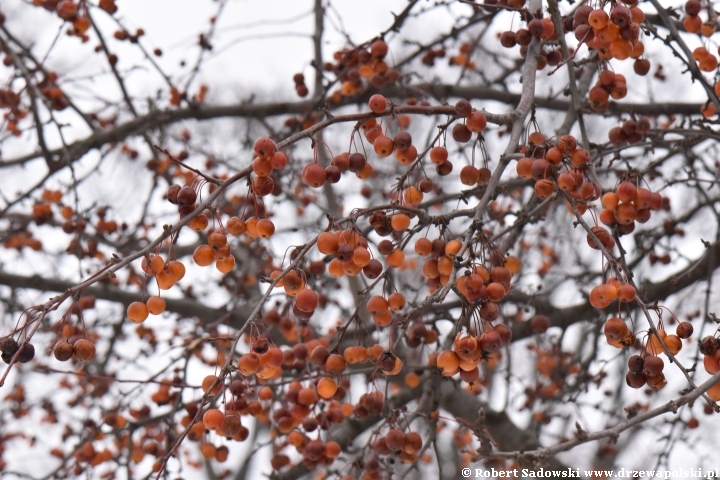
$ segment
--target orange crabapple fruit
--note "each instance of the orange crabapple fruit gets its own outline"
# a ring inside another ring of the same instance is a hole
[[[147,299],[146,305],[149,313],[154,315],[158,315],[165,311],[166,305],[166,301],[158,296],[152,296]]]
[[[96,349],[94,344],[90,341],[86,339],[78,339],[73,345],[72,349],[73,353],[73,357],[77,360],[81,362],[86,362],[91,360],[95,355]]]
[[[203,392],[208,393],[213,396],[219,394],[223,386],[218,377],[214,375],[208,375],[203,379],[202,384],[202,388]]]
[[[181,280],[185,274],[185,266],[179,261],[174,260],[167,263],[167,270],[171,273],[174,278],[176,282]]]
[[[203,418],[203,423],[206,429],[213,431],[220,429],[223,425],[225,420],[225,416],[220,410],[216,409],[209,409],[204,413]]]
[[[369,107],[371,111],[378,114],[383,112],[387,107],[387,101],[385,97],[379,94],[374,94],[370,99],[368,103]]]
[[[127,317],[132,321],[136,323],[141,323],[146,320],[149,314],[148,308],[144,303],[136,301],[130,304],[127,309]]]
[[[206,266],[211,265],[214,259],[212,248],[208,245],[199,245],[195,250],[193,254],[193,259],[197,265],[202,266]]]

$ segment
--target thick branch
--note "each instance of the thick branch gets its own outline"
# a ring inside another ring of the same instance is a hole
[[[229,322],[233,327],[238,328],[246,322],[248,316],[252,310],[250,304],[240,307],[229,313],[227,311],[206,306],[196,300],[166,298],[166,311],[177,313],[185,317],[198,317],[206,323],[227,315]],[[75,283],[56,279],[48,279],[37,276],[24,276],[11,274],[0,270],[0,284],[15,288],[28,288],[43,291],[64,292],[76,285]],[[105,284],[88,287],[83,291],[92,295],[98,299],[121,303],[126,306],[139,299],[139,293],[126,291]]]

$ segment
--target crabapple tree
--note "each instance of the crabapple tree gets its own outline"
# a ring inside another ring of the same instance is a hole
[[[601,477],[618,468],[713,468],[720,382],[719,288],[720,244],[718,17],[712,0],[509,0],[307,1],[243,2],[236,0],[6,0],[0,6],[0,353],[0,472],[4,478],[330,478],[343,479],[460,478],[461,470],[595,470]]]

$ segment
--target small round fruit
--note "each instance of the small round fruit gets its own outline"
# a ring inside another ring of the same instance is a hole
[[[219,379],[216,375],[207,375],[203,380],[201,385],[203,392],[207,393],[211,389],[210,395],[217,395],[221,390],[223,386]]]
[[[150,313],[154,315],[158,315],[165,311],[166,305],[166,301],[162,298],[158,296],[151,296],[146,303],[147,308]]]
[[[276,149],[275,143],[269,138],[265,137],[260,137],[262,138],[257,139],[254,145],[254,151],[256,155],[266,158],[272,158],[273,154],[275,153]]]
[[[230,255],[230,256],[220,259],[216,260],[216,269],[222,273],[226,274],[232,271],[235,265],[235,260],[234,256]]]
[[[275,231],[275,227],[274,223],[270,220],[266,219],[262,219],[257,222],[256,228],[258,235],[262,238],[269,238],[273,235]]]
[[[465,124],[460,123],[456,123],[453,127],[452,132],[453,139],[458,142],[463,143],[467,142],[472,138],[472,133]]]
[[[318,164],[312,163],[307,165],[304,169],[302,174],[304,182],[309,186],[315,188],[319,188],[326,182],[327,174],[324,168]]]
[[[664,367],[664,363],[662,359],[655,355],[649,355],[644,359],[643,366],[643,371],[646,376],[656,376],[663,372]]]
[[[388,311],[389,306],[387,301],[383,296],[376,295],[369,299],[367,305],[367,309],[370,314],[374,316],[380,316],[384,314]]]
[[[68,361],[73,355],[73,346],[63,340],[58,341],[53,350],[53,353],[56,359],[63,362]]]
[[[383,112],[387,107],[387,100],[384,96],[379,94],[374,94],[369,100],[368,104],[371,111],[378,114]]]
[[[185,267],[181,262],[177,261],[170,261],[167,265],[167,270],[171,273],[174,278],[176,282],[181,280],[184,276],[186,271]]]
[[[228,233],[236,237],[242,235],[246,230],[245,224],[242,220],[235,216],[233,216],[227,221],[226,226]]]
[[[216,409],[208,409],[203,416],[203,423],[205,427],[209,430],[216,430],[220,429],[223,425],[225,420],[225,416],[220,410]]]
[[[466,121],[467,129],[471,132],[476,133],[480,132],[484,130],[487,124],[487,119],[484,113],[477,111],[470,113]]]
[[[547,316],[543,315],[536,315],[531,321],[531,327],[534,332],[540,334],[545,332],[550,326],[550,320]]]
[[[332,379],[327,377],[322,377],[319,381],[317,385],[317,392],[320,397],[327,400],[332,398],[338,390],[338,386],[336,382]]]
[[[79,339],[74,343],[73,348],[73,354],[76,360],[82,362],[86,362],[92,359],[95,355],[96,349],[94,344],[88,340],[84,339]]]
[[[447,162],[448,158],[448,152],[446,148],[441,146],[436,146],[431,149],[429,154],[431,162],[437,165],[441,165]]]
[[[320,234],[318,238],[317,243],[318,250],[322,253],[326,255],[332,255],[336,253],[339,244],[339,240],[337,234],[333,232],[328,231]]]
[[[684,339],[689,338],[692,334],[694,329],[692,324],[688,322],[681,322],[676,329],[676,334],[679,338]]]
[[[189,206],[194,204],[197,198],[197,195],[195,191],[192,187],[186,185],[181,188],[178,192],[176,197],[177,203],[181,206]]]
[[[199,245],[195,250],[193,254],[193,259],[197,265],[202,266],[206,266],[210,265],[214,261],[214,257],[212,249],[209,245]]]
[[[467,117],[472,112],[472,108],[471,103],[464,99],[460,99],[455,106],[455,111],[458,116],[463,117]]]
[[[127,309],[127,315],[130,320],[136,323],[141,323],[147,319],[149,312],[147,306],[141,302],[137,301],[130,304]]]

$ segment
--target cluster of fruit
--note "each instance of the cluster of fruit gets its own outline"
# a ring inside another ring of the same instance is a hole
[[[590,161],[590,153],[586,149],[578,147],[576,138],[571,135],[563,135],[554,142],[546,140],[543,134],[537,131],[530,134],[528,138],[528,145],[523,147],[525,156],[519,160],[516,166],[516,171],[520,177],[535,180],[535,194],[541,199],[546,199],[554,193],[556,186],[565,191],[576,201],[575,206],[582,215],[587,210],[587,202],[597,200],[600,196],[601,190],[598,184],[587,181],[585,173],[586,166]],[[570,203],[566,202],[568,211],[572,214],[573,210]]]
[[[706,47],[701,46],[694,49],[692,55],[694,60],[698,62],[698,66],[701,71],[708,72],[713,72],[717,69],[718,65],[718,60],[716,56],[708,51]]]
[[[168,290],[184,277],[186,269],[182,262],[174,260],[168,262],[160,255],[150,255],[143,258],[141,262],[141,268],[146,275],[154,277],[160,290]],[[159,296],[150,296],[145,303],[138,301],[132,302],[127,309],[127,317],[132,321],[136,323],[141,323],[145,321],[150,314],[159,315],[165,311],[166,301]]]
[[[622,302],[631,302],[635,299],[636,291],[634,287],[628,283],[623,284],[620,279],[613,277],[608,279],[606,283],[594,287],[591,291],[589,300],[592,305],[597,308],[605,308],[617,299]]]
[[[37,225],[42,225],[53,219],[53,214],[52,205],[57,205],[59,206],[62,201],[62,192],[58,190],[54,190],[44,189],[42,193],[42,200],[35,203],[32,210],[33,219]],[[65,216],[65,207],[62,207],[61,213]]]
[[[197,193],[195,189],[192,185],[187,185],[181,186],[177,184],[173,184],[168,187],[165,197],[169,202],[175,205],[178,205],[178,212],[182,218],[191,213],[196,209]],[[198,220],[195,229],[200,227],[202,220]],[[207,222],[207,217],[204,218]]]
[[[476,68],[476,64],[471,58],[471,56],[473,49],[472,45],[468,43],[462,43],[459,48],[459,52],[455,55],[451,55],[448,61],[449,65],[453,66],[459,66],[468,69],[472,70]]]
[[[423,64],[429,67],[433,67],[435,64],[435,59],[440,58],[445,58],[446,54],[446,48],[441,47],[434,49],[430,48],[426,50],[421,59]]]
[[[376,456],[385,456],[395,454],[404,463],[412,463],[416,461],[422,448],[423,444],[422,438],[419,433],[410,431],[404,432],[397,428],[391,428],[386,432],[384,436],[378,436],[373,445],[373,451]],[[365,462],[365,472],[373,473],[374,468],[371,464],[368,470],[369,462],[376,459],[372,458]],[[369,475],[368,478],[382,478],[379,476]],[[379,473],[379,467],[376,471]]]
[[[26,363],[34,358],[35,350],[34,345],[28,342],[24,342],[20,345],[12,336],[0,338],[0,349],[1,357],[4,362],[9,364],[17,353],[17,361],[21,363]]]
[[[215,262],[216,269],[222,273],[229,273],[235,267],[235,258],[231,252],[231,247],[226,234],[218,230],[214,230],[208,237],[208,244],[198,245],[193,254],[193,259],[196,264],[202,267],[208,266]]]
[[[610,13],[601,8],[594,9],[588,5],[581,6],[575,11],[573,22],[576,38],[580,41],[586,43],[588,47],[596,50],[600,59],[605,60],[615,59],[624,60],[631,58],[638,59],[644,52],[644,46],[639,39],[640,30],[639,23],[643,22],[645,18],[643,11],[635,5],[636,1],[625,1],[626,6],[619,3],[612,3]]]
[[[255,195],[262,197],[271,194],[275,188],[275,183],[271,175],[274,170],[281,170],[288,164],[288,156],[283,152],[277,151],[275,143],[270,139],[266,137],[262,137],[257,139],[254,145],[254,153],[257,155],[252,164],[252,170],[255,175],[252,179],[252,190]]]
[[[282,366],[284,359],[283,351],[278,348],[274,347],[272,348],[267,348],[263,353],[262,348],[254,348],[254,351],[244,354],[240,359],[238,365],[238,371],[241,375],[246,376],[256,375],[259,378],[265,380],[277,378],[282,374]]]
[[[604,70],[599,74],[595,85],[588,91],[588,97],[591,108],[596,111],[603,111],[607,109],[610,97],[617,100],[624,98],[627,94],[627,84],[624,75],[615,73],[610,70]]]
[[[472,270],[466,270],[463,275],[458,276],[456,283],[456,288],[468,302],[473,303],[483,302],[480,308],[480,316],[487,321],[495,321],[500,313],[497,305],[511,289],[511,281],[513,272],[519,271],[519,260],[515,257],[511,257],[507,263],[512,269],[505,267],[494,267],[490,270],[482,264],[475,265]],[[448,257],[447,255],[438,261],[438,269],[443,267],[439,264]]]
[[[628,361],[628,371],[626,375],[626,383],[632,388],[640,388],[645,385],[656,390],[665,386],[667,382],[663,373],[664,360],[659,356],[665,352],[662,345],[664,344],[670,354],[675,355],[682,349],[682,339],[688,339],[693,333],[692,323],[682,322],[676,327],[676,334],[669,335],[661,328],[657,330],[657,334],[649,333],[646,347],[641,354],[632,355]],[[620,335],[620,331],[625,323],[616,318],[612,318],[610,327],[606,324],[605,331],[616,337]]]
[[[417,348],[424,344],[427,345],[436,342],[438,339],[438,333],[436,329],[426,327],[424,323],[420,322],[416,322],[406,330],[406,343],[409,348]]]
[[[328,256],[335,256],[329,262],[327,266],[329,274],[338,279],[344,275],[355,276],[361,272],[369,279],[374,279],[380,276],[383,270],[383,264],[378,260],[373,258],[367,241],[358,230],[325,231],[318,236],[317,247],[319,252]]]
[[[289,437],[289,444],[293,446],[298,453],[302,455],[302,462],[305,467],[309,469],[314,469],[317,465],[330,466],[340,454],[342,450],[341,446],[336,442],[331,440],[324,443],[321,439],[310,440],[310,438],[299,432],[293,432]],[[280,454],[274,457],[271,461],[272,466],[277,470],[290,463],[289,459],[286,455]]]
[[[486,324],[485,330],[481,335],[475,336],[459,332],[454,341],[452,350],[445,350],[439,353],[434,361],[438,369],[441,369],[444,376],[451,377],[458,374],[462,380],[468,383],[473,383],[479,379],[480,374],[478,365],[482,361],[489,361],[492,354],[496,353],[503,346],[508,345],[512,337],[510,328],[504,324],[492,325]]]
[[[233,380],[228,388],[234,399],[225,402],[225,412],[217,408],[210,408],[202,414],[202,422],[190,425],[198,412],[196,404],[186,405],[187,414],[182,421],[183,426],[190,426],[189,439],[197,441],[206,436],[205,429],[218,435],[242,441],[247,438],[247,429],[242,428],[241,417],[247,414],[271,420],[279,433],[287,436],[287,445],[292,446],[303,456],[303,462],[312,469],[319,463],[330,465],[340,452],[340,446],[333,442],[322,443],[318,440],[311,441],[302,431],[309,433],[320,428],[324,430],[352,415],[358,418],[379,414],[383,411],[384,399],[382,393],[375,391],[363,394],[355,405],[351,403],[340,403],[345,397],[350,385],[347,377],[339,383],[327,376],[321,376],[316,382],[305,386],[296,380],[289,383],[283,397],[285,401],[282,406],[273,407],[274,394],[271,387],[265,386],[259,389],[256,400],[248,402],[253,393],[242,379]],[[317,344],[308,358],[306,350],[304,355],[317,366],[323,365],[330,375],[340,375],[345,367],[345,358],[337,354],[330,354],[323,344]],[[216,375],[209,375],[203,379],[202,388],[208,396],[219,396],[225,388]],[[273,468],[279,469],[289,464],[287,456],[278,451],[273,460]],[[270,348],[260,354],[261,358],[269,353],[274,357],[283,358],[280,349]],[[347,348],[345,354],[348,359],[361,352]],[[299,357],[304,344],[300,343],[291,350]],[[242,356],[240,370],[243,375],[244,360],[257,352]],[[369,358],[368,352],[382,356],[382,347],[379,354],[373,346],[365,354]],[[217,451],[206,445],[207,455],[203,453],[206,458]],[[383,454],[395,452],[402,455],[391,441],[391,450]],[[418,439],[411,439],[414,447]]]
[[[634,71],[639,75],[646,75],[650,68],[650,61],[640,58],[644,52],[644,44],[639,40],[640,24],[644,19],[644,13],[631,1],[624,1],[625,5],[613,2],[609,15],[603,8],[594,9],[588,5],[582,5],[576,9],[572,21],[568,19],[564,23],[565,33],[573,31],[578,41],[595,50],[602,61],[614,59],[623,60],[635,58]],[[597,111],[606,110],[610,96],[615,99],[625,98],[627,92],[627,83],[624,76],[605,70],[601,74],[597,85],[589,91],[590,106]],[[526,50],[533,36],[542,39],[550,39],[557,36],[553,22],[548,18],[534,18],[528,22],[527,29],[521,29],[516,32],[508,31],[501,34],[500,40],[502,45],[510,48],[518,44]],[[562,53],[558,50],[553,50],[544,54],[543,61],[538,64],[538,69],[543,68],[544,64],[557,65],[562,61]]]
[[[80,362],[86,362],[94,358],[96,351],[95,345],[88,339],[81,338],[74,341],[72,345],[67,341],[63,340],[58,340],[53,349],[53,353],[56,359],[62,362],[68,361],[72,358]]]
[[[623,122],[621,126],[612,127],[608,132],[608,140],[614,145],[621,146],[627,144],[632,144],[640,142],[646,133],[648,133],[651,127],[650,120],[646,117],[642,117],[636,121],[633,119],[629,119]]]
[[[688,0],[684,7],[687,16],[683,20],[683,27],[690,33],[700,34],[705,37],[710,37],[716,32],[716,25],[711,21],[704,22],[699,15],[702,9],[702,3],[698,0]]]
[[[520,44],[520,54],[524,59],[527,54],[527,49],[534,35],[527,28],[521,28],[514,32],[510,30],[501,33],[499,37],[501,45],[506,48],[512,48]],[[564,60],[563,51],[559,48],[546,50],[543,48],[540,52],[540,58],[536,69],[541,70],[547,66],[557,66]],[[546,37],[545,29],[546,25],[549,26],[553,22],[549,19],[536,19],[530,22],[534,22],[533,29],[537,35],[540,25],[535,20],[542,22],[543,31],[539,34],[538,38]],[[553,40],[557,40],[555,33],[554,26],[552,26],[552,34]]]
[[[340,89],[333,91],[330,96],[331,103],[340,103],[343,97],[355,95],[362,93],[370,87],[379,88],[385,85],[392,85],[398,80],[400,76],[397,70],[388,66],[384,59],[388,53],[388,45],[382,40],[376,40],[368,47],[362,46],[335,52],[333,56],[335,63],[327,62],[323,65],[323,70],[334,73],[341,84]]]
[[[19,251],[23,248],[27,247],[35,251],[41,251],[43,244],[39,239],[33,237],[32,231],[29,230],[25,231],[17,232],[10,235],[3,241],[3,247],[7,249],[15,249]]]
[[[454,108],[455,112],[458,117],[463,118],[463,123],[455,123],[452,130],[452,135],[454,140],[461,143],[465,143],[471,140],[473,133],[477,134],[477,139],[482,140],[482,131],[487,127],[487,117],[483,112],[474,110],[472,106],[467,100],[461,99],[456,104]],[[441,166],[447,164],[447,156],[445,156],[445,161],[433,161],[436,165]],[[451,164],[449,169],[452,170]]]
[[[62,111],[69,106],[69,101],[57,84],[57,74],[54,72],[49,72],[43,80],[38,85],[38,89],[47,100],[51,109],[58,111]]]
[[[388,296],[387,299],[383,296],[379,295],[375,295],[369,299],[366,306],[368,311],[371,315],[375,324],[380,327],[387,327],[392,321],[392,316],[393,312],[399,312],[405,308],[407,302],[405,297],[402,293],[396,292]]]
[[[12,90],[8,89],[0,89],[0,108],[5,109],[9,109],[13,110],[19,106],[20,102],[20,96]],[[12,58],[8,56],[7,58]]]
[[[9,89],[0,89],[0,109],[9,109],[9,111],[4,114],[6,120],[5,129],[16,137],[22,135],[22,130],[18,127],[17,123],[27,116],[28,111],[21,109],[20,95]],[[10,55],[6,55],[3,59],[3,64],[6,66],[12,65],[13,59]],[[2,13],[0,13],[0,19],[2,19]]]
[[[301,97],[305,97],[308,95],[309,91],[308,87],[305,84],[305,76],[301,73],[296,73],[293,78],[295,85],[296,93]]]
[[[652,211],[663,209],[666,202],[660,194],[643,187],[637,188],[635,184],[629,181],[623,181],[618,186],[615,192],[608,192],[603,195],[601,200],[602,208],[599,215],[600,222],[609,227],[613,228],[618,235],[625,235],[633,232],[635,228],[635,222],[646,223],[651,217]]]
[[[609,15],[603,8],[594,9],[588,5],[581,5],[576,9],[572,18],[562,17],[563,35],[573,31],[577,40],[598,52],[598,56],[602,60],[635,58],[634,69],[638,75],[646,75],[650,68],[650,61],[640,58],[644,52],[644,45],[639,39],[640,25],[644,20],[644,13],[636,5],[637,1],[623,1],[624,5],[613,2]],[[532,18],[527,21],[526,28],[521,28],[516,31],[504,31],[499,36],[501,45],[508,49],[520,44],[520,52],[523,59],[527,54],[527,49],[533,37],[552,42],[557,40],[558,33],[551,18]],[[547,51],[543,49],[537,68],[541,71],[546,65],[557,66],[564,60],[561,49],[551,49]]]

